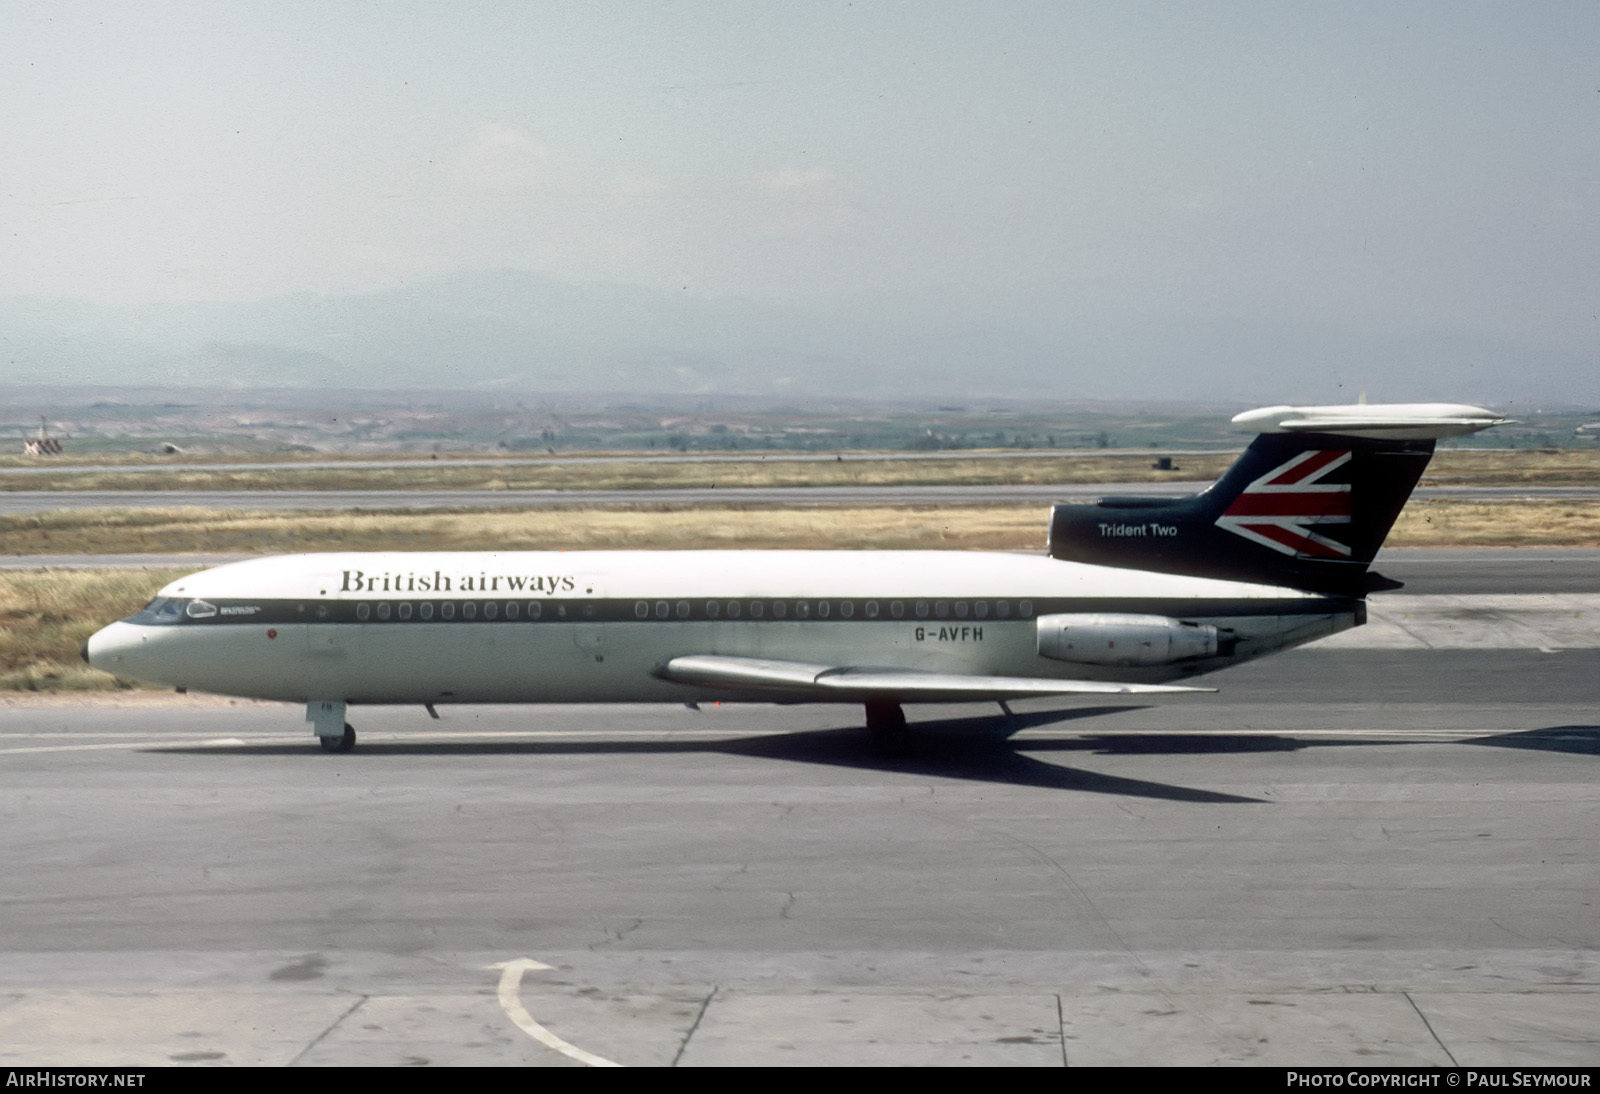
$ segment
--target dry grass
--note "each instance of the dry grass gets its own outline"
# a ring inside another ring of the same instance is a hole
[[[1438,451],[1422,481],[1422,485],[1527,486],[1592,486],[1600,483],[1600,448],[1550,450],[1493,450],[1445,449]]]
[[[1234,460],[1235,452],[1175,456],[1178,471],[1155,471],[1152,456],[1110,452],[1060,457],[1046,454],[984,458],[915,459],[897,456],[832,461],[800,460],[777,455],[710,462],[628,459],[600,462],[558,458],[508,462],[491,466],[467,466],[446,458],[422,466],[315,468],[298,465],[307,462],[330,463],[327,457],[290,457],[265,470],[229,470],[200,463],[173,464],[158,458],[118,461],[126,471],[84,471],[65,464],[36,475],[0,477],[0,490],[162,491],[205,490],[487,490],[540,489],[577,490],[832,486],[952,485],[1188,481],[1213,480]],[[1514,450],[1443,449],[1436,456],[1423,481],[1425,485],[1589,485],[1600,481],[1600,449]]]
[[[79,649],[90,635],[109,621],[131,614],[152,597],[155,591],[185,571],[107,571],[0,572],[0,691],[106,690],[131,686],[87,666],[79,656]]]
[[[1111,453],[1091,456],[1032,456],[999,458],[907,459],[902,458],[802,461],[779,456],[720,462],[623,461],[594,463],[551,461],[461,467],[444,460],[421,467],[367,468],[298,468],[289,462],[269,470],[228,470],[195,466],[169,470],[100,472],[71,470],[0,478],[0,491],[350,490],[490,490],[537,489],[582,490],[832,486],[1012,484],[1197,480],[1214,478],[1234,458],[1230,453],[1176,457],[1178,471],[1156,471],[1150,456]]]
[[[1046,510],[1030,505],[1007,506],[895,507],[635,507],[509,511],[318,512],[173,510],[75,510],[0,519],[0,541],[9,554],[92,553],[279,553],[358,550],[561,550],[620,548],[669,549],[703,546],[758,548],[999,548],[1043,546]]]
[[[1600,502],[1587,500],[1533,499],[1511,499],[1483,501],[1452,499],[1414,499],[1406,506],[1386,542],[1392,547],[1529,547],[1533,546],[1600,547]]]

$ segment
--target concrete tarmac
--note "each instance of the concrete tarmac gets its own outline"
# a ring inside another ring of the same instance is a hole
[[[320,753],[295,707],[168,697],[0,702],[0,1064],[963,1064],[1600,1064],[1600,932],[1593,848],[1600,844],[1600,650],[1511,648],[1305,649],[1215,675],[1222,692],[1154,703],[1032,702],[1006,720],[991,707],[911,707],[917,743],[904,757],[875,754],[852,707],[441,708],[442,722],[409,707],[354,710],[361,745],[349,756]]]

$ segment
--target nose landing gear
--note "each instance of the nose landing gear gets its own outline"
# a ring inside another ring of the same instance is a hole
[[[346,753],[352,751],[356,742],[356,735],[353,727],[346,723],[343,728],[342,734],[337,736],[318,736],[319,744],[324,751],[332,753]]]
[[[345,721],[346,702],[340,701],[312,701],[307,704],[306,721],[313,723],[313,730],[323,750],[330,753],[348,753],[355,747],[356,735],[353,727]]]

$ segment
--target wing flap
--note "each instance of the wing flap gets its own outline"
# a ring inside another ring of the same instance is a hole
[[[875,699],[894,701],[948,702],[1012,699],[1078,694],[1164,694],[1215,691],[1210,688],[1116,682],[954,674],[895,668],[843,667],[765,659],[710,655],[686,655],[669,659],[657,668],[657,675],[673,682],[737,690],[752,690],[842,702]]]

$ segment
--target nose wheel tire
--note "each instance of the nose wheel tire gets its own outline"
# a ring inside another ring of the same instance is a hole
[[[344,733],[339,736],[320,736],[318,740],[323,750],[330,753],[348,753],[354,749],[356,741],[356,735],[353,727],[347,723],[344,727]]]

